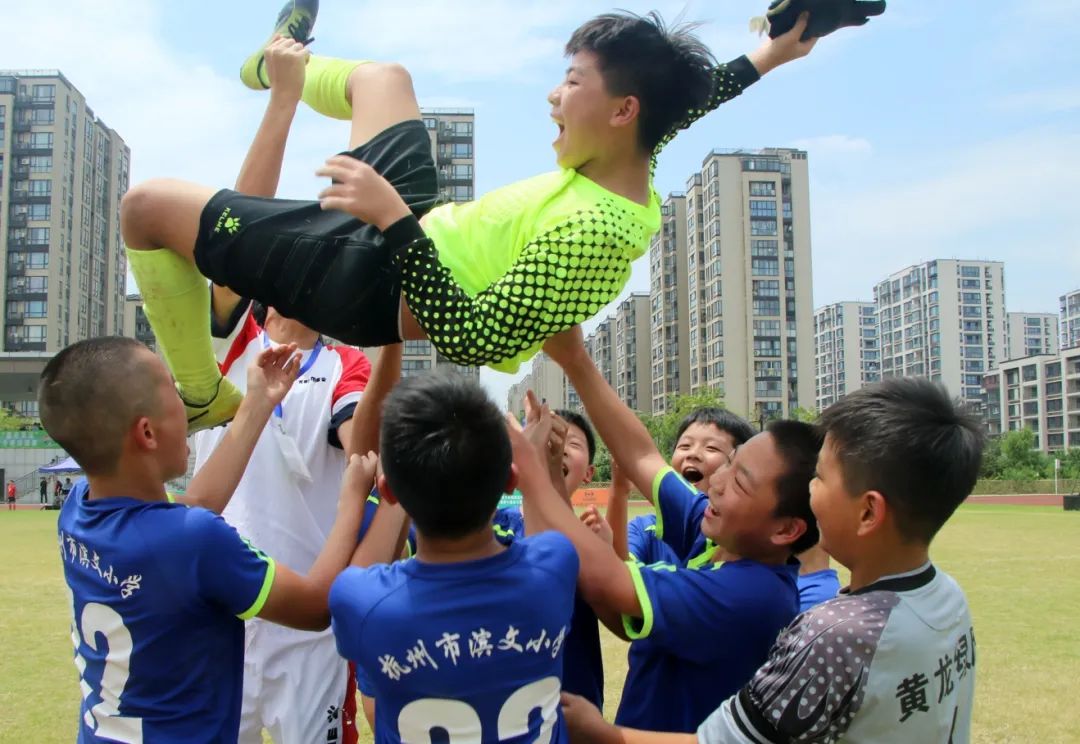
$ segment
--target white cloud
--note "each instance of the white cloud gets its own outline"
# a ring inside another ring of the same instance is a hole
[[[595,15],[613,10],[611,4],[602,0],[548,0],[543,2],[512,0],[472,0],[467,6],[447,3],[442,0],[406,0],[389,4],[381,0],[364,0],[339,10],[329,5],[321,12],[316,37],[339,54],[359,54],[369,58],[402,62],[421,81],[429,77],[446,82],[534,81],[550,77],[545,71],[543,78],[536,73],[561,65],[564,46],[573,28]],[[754,43],[745,28],[752,6],[746,3],[746,19],[739,10],[726,9],[723,19],[712,18],[720,13],[710,4],[672,0],[647,3],[627,2],[616,5],[640,14],[656,8],[670,25],[681,20],[703,22],[697,32],[721,57],[735,49],[737,54]]]
[[[842,182],[815,184],[812,203],[815,305],[869,295],[873,285],[889,273],[926,259],[955,257],[1005,260],[1009,278],[1009,308],[1056,310],[1056,297],[1072,285],[1080,268],[1080,239],[1071,228],[1074,195],[1080,188],[1080,134],[1048,130],[1037,130],[978,144],[953,153],[928,154],[913,164],[861,163]]]
[[[165,174],[211,182],[231,182],[244,152],[243,142],[250,134],[261,103],[243,90],[237,80],[222,77],[197,58],[186,58],[172,51],[165,42],[158,4],[136,0],[42,0],[5,8],[5,27],[20,31],[6,34],[0,54],[0,67],[22,69],[30,67],[57,68],[78,88],[95,114],[120,134],[132,151],[133,180]],[[118,37],[117,18],[124,18],[123,36]]]

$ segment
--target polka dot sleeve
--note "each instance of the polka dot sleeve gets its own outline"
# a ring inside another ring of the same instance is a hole
[[[683,119],[676,123],[660,142],[655,152],[659,152],[663,147],[675,137],[678,132],[689,127],[696,121],[726,102],[738,96],[748,87],[760,79],[760,75],[746,56],[742,56],[730,62],[717,66],[713,71],[713,93],[704,107],[688,111]]]
[[[704,742],[730,741],[726,733],[737,731],[752,741],[834,743],[842,740],[865,701],[870,683],[871,669],[890,615],[900,599],[893,592],[874,592],[863,595],[845,596],[822,604],[801,615],[778,637],[768,660],[738,694],[727,701],[699,728],[699,739]]]
[[[527,243],[506,275],[475,296],[469,296],[455,281],[450,271],[438,261],[437,249],[428,238],[414,240],[394,254],[402,274],[402,288],[412,313],[437,349],[449,360],[462,366],[496,364],[542,343],[555,334],[589,319],[614,299],[628,281],[631,270],[627,254],[635,238],[630,227],[614,213],[600,209],[578,211]]]

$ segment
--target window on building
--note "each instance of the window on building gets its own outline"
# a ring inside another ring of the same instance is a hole
[[[750,199],[750,213],[752,217],[775,217],[777,213],[776,204],[775,200],[768,200]]]
[[[779,276],[779,263],[778,259],[766,258],[752,258],[752,265],[751,269],[753,274],[769,276]]]
[[[777,223],[775,219],[751,219],[751,234],[756,236],[777,235]]]
[[[776,192],[775,187],[775,182],[771,181],[750,181],[750,196],[775,196]]]

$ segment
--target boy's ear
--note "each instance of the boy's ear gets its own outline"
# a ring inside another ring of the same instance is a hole
[[[582,484],[583,485],[591,483],[595,474],[595,465],[590,464],[585,472],[584,478]]]
[[[376,485],[380,499],[387,501],[390,505],[397,505],[399,502],[392,492],[385,475],[381,473],[376,477]]]
[[[519,473],[517,465],[515,463],[511,463],[511,468],[504,491],[504,493],[508,495],[513,493],[517,489],[519,480]]]
[[[145,416],[140,416],[132,425],[128,432],[128,436],[134,445],[136,452],[148,451],[157,449],[157,437],[152,424],[149,418]]]
[[[782,519],[779,529],[776,530],[771,537],[773,544],[780,546],[790,546],[805,534],[807,530],[807,524],[805,520],[797,517],[786,517]]]
[[[861,501],[857,534],[860,537],[868,536],[882,529],[890,514],[888,503],[884,496],[879,491],[867,491],[860,497]]]
[[[613,112],[610,121],[610,125],[618,127],[627,126],[636,121],[640,115],[641,107],[640,100],[635,96],[626,96],[621,98],[618,106]]]

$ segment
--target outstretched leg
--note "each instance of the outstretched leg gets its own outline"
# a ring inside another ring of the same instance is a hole
[[[210,294],[206,280],[194,265],[194,252],[202,211],[215,192],[209,188],[177,180],[158,179],[134,186],[121,202],[121,230],[127,249],[128,261],[144,301],[144,311],[154,330],[158,344],[174,377],[178,380],[180,393],[188,408],[189,428],[193,431],[229,421],[239,403],[241,395],[233,386],[224,384],[213,351],[210,329]]]
[[[349,150],[369,141],[381,132],[399,123],[420,119],[420,112],[410,74],[401,64],[347,60],[313,55],[308,63],[302,100],[316,111],[328,117],[352,122]]]

